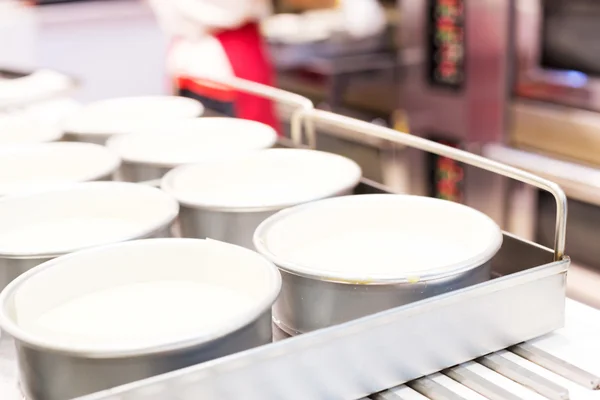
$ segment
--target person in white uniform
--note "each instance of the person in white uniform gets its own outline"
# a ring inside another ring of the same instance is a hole
[[[180,95],[197,98],[209,108],[226,115],[259,121],[267,124],[279,131],[279,124],[275,115],[273,104],[267,100],[244,93],[236,93],[228,88],[210,81],[210,78],[225,78],[233,76],[268,85],[274,85],[274,72],[259,30],[258,22],[271,13],[270,0],[150,0],[160,25],[172,39],[167,61],[167,69]]]

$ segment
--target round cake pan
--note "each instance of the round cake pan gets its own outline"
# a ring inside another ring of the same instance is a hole
[[[0,148],[0,170],[5,171],[0,177],[0,196],[19,193],[40,191],[78,182],[105,180],[111,180],[120,165],[120,159],[114,152],[102,146],[86,143],[56,142],[48,143],[23,145]]]
[[[278,211],[291,206],[329,197],[351,193],[361,178],[361,169],[353,160],[334,154],[311,150],[289,149],[268,149],[225,160],[184,166],[176,168],[166,174],[162,181],[162,188],[176,198],[181,205],[180,222],[182,235],[186,237],[210,238],[227,242],[253,249],[252,236],[255,230],[263,220]]]
[[[471,208],[452,202],[420,196],[382,194],[338,197],[290,208],[268,218],[255,230],[254,241],[257,250],[280,268],[283,280],[282,294],[274,307],[274,321],[281,329],[293,335],[331,326],[381,311],[482,282],[490,278],[490,260],[500,248],[503,236],[499,227],[487,216]]]
[[[216,241],[193,239],[148,239],[98,247],[66,255],[44,263],[17,278],[0,295],[0,327],[16,340],[21,387],[29,400],[66,400],[171,371],[268,343],[272,340],[271,307],[280,291],[281,277],[273,264],[255,252],[236,246]]]
[[[267,125],[253,121],[231,118],[198,118],[173,122],[167,125],[140,130],[130,134],[114,136],[108,140],[107,146],[116,152],[123,161],[120,171],[120,179],[132,182],[148,181],[162,178],[165,173],[175,167],[187,164],[199,163],[229,159],[243,153],[269,148],[275,144],[277,135],[274,129]]]
[[[175,96],[139,96],[137,97],[125,97],[103,100],[88,104],[68,117],[63,124],[66,140],[72,141],[87,142],[104,145],[109,137],[114,135],[134,132],[154,127],[158,124],[166,124],[183,119],[195,118],[203,115],[204,109],[201,103],[193,99]]]
[[[169,237],[170,228],[178,214],[178,203],[171,197],[159,189],[131,183],[113,182],[90,182],[74,184],[67,187],[33,194],[6,196],[0,199],[0,289],[4,288],[8,283],[24,272],[49,259],[81,249],[105,244],[150,237]]]

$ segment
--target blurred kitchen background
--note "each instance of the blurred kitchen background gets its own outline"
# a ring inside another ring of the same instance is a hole
[[[275,63],[279,87],[310,98],[318,107],[442,142],[536,173],[561,184],[570,200],[567,252],[575,263],[569,275],[569,295],[577,299],[600,307],[600,246],[596,246],[600,223],[600,61],[600,1],[589,0],[380,0],[386,24],[373,28],[369,12],[360,9],[341,18],[334,0],[275,0],[273,5],[277,13],[262,24]],[[13,72],[26,74],[44,68],[59,71],[76,78],[81,85],[72,97],[81,104],[112,97],[171,93],[171,87],[164,67],[168,43],[147,3],[137,0],[71,1],[52,0],[32,2],[0,0],[0,68],[8,80]],[[538,190],[440,158],[426,156],[377,140],[359,140],[347,133],[318,130],[317,147],[351,157],[362,165],[366,177],[400,192],[427,194],[462,202],[486,212],[510,232],[550,247],[554,241],[554,200]]]

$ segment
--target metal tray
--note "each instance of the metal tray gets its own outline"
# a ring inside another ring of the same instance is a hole
[[[564,317],[565,281],[569,258],[552,262],[552,251],[505,234],[503,247],[493,260],[493,270],[499,277],[475,286],[384,312],[330,328],[307,334],[171,373],[85,397],[80,400],[195,399],[258,399],[303,399],[356,399],[412,380],[536,337],[563,326]],[[369,187],[362,186],[360,191],[372,191]]]
[[[232,355],[195,366],[84,397],[78,400],[145,400],[149,399],[174,400],[211,399],[228,400],[232,399],[258,400],[357,399],[445,369],[540,336],[563,326],[566,288],[566,274],[570,261],[564,254],[567,206],[565,193],[555,184],[531,174],[481,157],[420,138],[345,117],[313,109],[304,103],[296,115],[296,126],[311,127],[314,122],[438,154],[527,183],[550,192],[555,197],[557,214],[554,251],[505,233],[502,247],[492,261],[494,277],[486,282],[335,326]],[[284,97],[279,91],[269,88],[262,90],[260,85],[234,80],[225,82],[236,88],[274,99]],[[384,187],[365,181],[357,188],[356,194],[386,192]],[[294,131],[293,138],[302,138],[302,132]],[[309,129],[308,136],[312,143],[315,137]]]
[[[289,44],[275,40],[268,41],[269,52],[278,68],[283,69],[310,67],[316,63],[321,63],[329,61],[332,64],[336,64],[336,59],[368,54],[375,56],[379,53],[393,53],[392,46],[388,45],[393,41],[390,38],[390,33],[387,31],[383,33],[362,39],[355,39],[343,34],[337,34],[327,40],[317,42],[298,44]],[[350,69],[356,71],[364,70],[365,68],[346,66],[346,69]]]

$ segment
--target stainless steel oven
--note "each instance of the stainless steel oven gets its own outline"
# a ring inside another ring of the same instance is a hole
[[[516,3],[516,47],[519,61],[516,66],[517,76],[515,91],[517,95],[527,98],[536,99],[557,104],[595,111],[600,111],[600,29],[600,2],[593,0],[521,0]]]
[[[600,1],[592,0],[399,0],[402,48],[400,56],[405,72],[400,91],[401,106],[408,114],[411,133],[445,142],[542,175],[561,184],[570,198],[569,234],[566,246],[576,265],[570,276],[572,295],[600,306],[600,296],[594,293],[600,282],[600,252],[595,235],[600,229],[600,83]],[[450,165],[443,160],[426,159],[419,154],[410,154],[411,192],[434,194],[463,202],[489,214],[506,229],[537,242],[551,245],[553,238],[544,234],[553,223],[554,209],[551,199],[533,189],[468,168],[453,174],[460,166]],[[448,177],[460,177],[460,185],[448,185]]]
[[[401,21],[401,42],[400,62],[403,66],[403,78],[400,87],[400,105],[408,114],[411,133],[478,153],[486,143],[505,142],[507,106],[511,47],[511,0],[406,0],[399,2]],[[501,224],[504,218],[503,204],[489,203],[488,195],[494,191],[496,197],[502,197],[504,181],[479,170],[464,167],[448,160],[425,156],[418,151],[409,151],[410,191],[460,201],[486,212]]]

